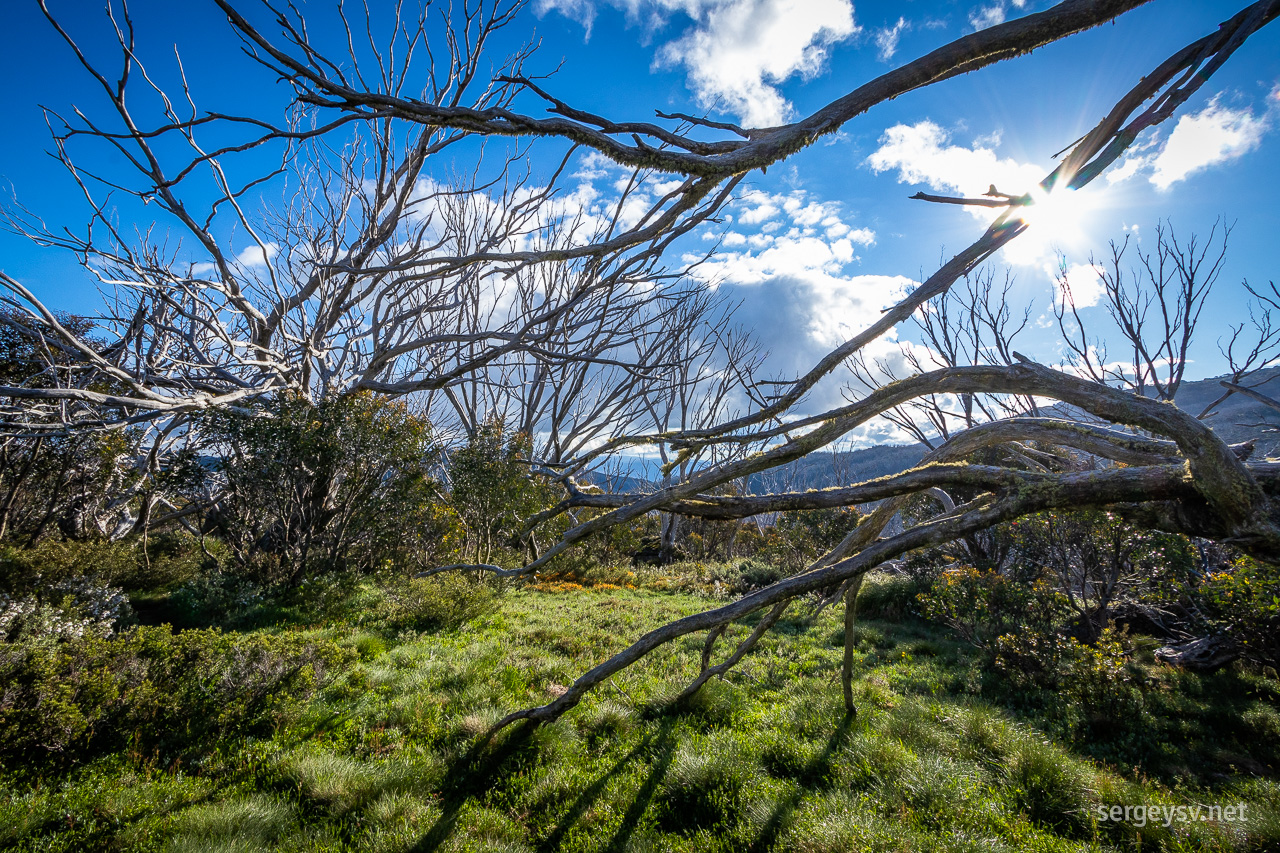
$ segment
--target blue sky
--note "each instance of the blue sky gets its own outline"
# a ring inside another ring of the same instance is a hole
[[[885,103],[766,174],[753,173],[720,232],[721,252],[700,274],[741,302],[740,320],[757,328],[778,373],[795,373],[878,313],[896,294],[981,233],[986,221],[969,210],[908,200],[914,192],[979,193],[992,183],[1007,192],[1022,192],[1052,168],[1051,156],[1090,128],[1126,89],[1164,58],[1238,10],[1234,3],[1158,0],[1107,25],[1037,52]],[[506,35],[510,46],[533,36],[541,42],[531,68],[557,71],[545,85],[569,103],[619,119],[650,120],[654,110],[703,112],[746,124],[767,125],[802,116],[877,75],[975,29],[1050,6],[1045,0],[967,0],[879,3],[830,0],[534,0]],[[1013,301],[1033,304],[1034,327],[1022,345],[1047,362],[1060,357],[1057,331],[1042,325],[1054,294],[1054,272],[1065,264],[1082,305],[1093,297],[1088,257],[1127,235],[1149,249],[1156,224],[1167,217],[1179,234],[1206,233],[1219,216],[1235,223],[1227,266],[1205,317],[1190,373],[1196,377],[1222,372],[1215,340],[1244,314],[1243,278],[1260,285],[1277,276],[1275,191],[1280,149],[1280,23],[1252,38],[1182,111],[1089,188],[1053,229],[1034,228],[995,260],[1016,275]],[[0,16],[6,43],[0,62],[12,87],[6,131],[0,138],[0,174],[18,200],[53,226],[81,227],[87,217],[74,186],[44,152],[50,147],[40,107],[101,109],[103,99],[31,1],[5,3]],[[144,56],[164,73],[177,45],[199,104],[273,113],[284,97],[269,77],[236,56],[236,40],[211,3],[138,0],[132,4]],[[92,314],[98,297],[73,259],[6,233],[0,236],[0,266],[55,307]],[[50,5],[92,49],[107,47],[103,0],[50,0]],[[615,175],[608,164],[585,162],[567,188],[602,202]],[[114,165],[100,151],[86,151],[86,162],[106,170]],[[146,228],[153,210],[121,211]]]

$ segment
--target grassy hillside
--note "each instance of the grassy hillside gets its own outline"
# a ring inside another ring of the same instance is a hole
[[[695,575],[656,571],[601,584],[547,583],[505,593],[493,610],[453,630],[405,633],[367,616],[376,609],[358,597],[334,625],[257,629],[334,640],[351,651],[347,663],[311,698],[281,705],[267,731],[227,739],[182,760],[130,747],[71,771],[9,769],[0,798],[0,846],[7,850],[694,851],[915,851],[1272,850],[1280,848],[1280,719],[1276,681],[1232,670],[1206,678],[1155,667],[1146,652],[1138,666],[1148,701],[1140,719],[1097,719],[1050,696],[1005,692],[953,637],[909,617],[911,591],[901,579],[879,579],[864,591],[866,617],[857,625],[859,715],[845,719],[839,693],[840,615],[830,610],[811,621],[799,608],[725,681],[713,682],[688,706],[672,710],[663,701],[695,674],[702,637],[687,638],[619,677],[561,721],[531,732],[512,731],[485,747],[476,736],[507,710],[548,699],[580,673],[650,627],[715,603]],[[1100,805],[1247,805],[1243,822],[1100,821]]]

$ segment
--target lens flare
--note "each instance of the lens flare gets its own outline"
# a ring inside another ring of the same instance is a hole
[[[1030,201],[1017,212],[1017,217],[1029,227],[1026,234],[1009,247],[1012,251],[1005,254],[1011,261],[1022,264],[1041,265],[1059,253],[1074,254],[1091,246],[1086,227],[1099,209],[1099,196],[1095,193],[1088,193],[1062,188],[1049,192],[1038,186],[1029,191]]]
[[[1031,203],[1023,208],[1019,215],[1022,220],[1038,231],[1063,232],[1079,229],[1088,212],[1084,194],[1068,189],[1063,189],[1047,192],[1038,186],[1030,190]]]

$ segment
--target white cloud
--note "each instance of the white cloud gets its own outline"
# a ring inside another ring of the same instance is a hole
[[[729,247],[749,242],[758,248],[774,244],[775,234],[785,228],[787,237],[792,239],[825,237],[829,241],[845,240],[851,243],[866,246],[874,245],[876,237],[874,230],[865,227],[854,228],[843,219],[839,202],[814,201],[806,190],[795,190],[785,193],[771,193],[753,189],[742,193],[730,206],[728,219],[735,220],[739,226],[758,226],[759,233],[746,235],[730,232],[723,243]]]
[[[969,22],[975,31],[987,28],[1004,22],[1006,18],[1006,11],[1003,3],[1000,2],[976,8],[969,14]]]
[[[663,45],[656,54],[659,64],[686,68],[689,84],[702,107],[722,109],[739,117],[745,126],[769,126],[783,123],[793,112],[791,105],[778,91],[776,85],[796,75],[810,79],[823,69],[830,46],[858,32],[850,0],[594,0],[539,0],[538,12],[556,11],[581,21],[589,30],[599,1],[624,10],[632,21],[644,21],[651,28],[661,27],[673,13],[680,13],[694,22],[680,37]]]
[[[812,288],[808,308],[810,312],[809,331],[814,341],[829,348],[837,346],[879,319],[882,310],[897,303],[917,284],[905,276],[860,275],[847,278],[814,281],[824,286]]]
[[[273,243],[267,243],[261,246],[255,245],[245,248],[236,254],[236,263],[248,268],[265,268],[268,264],[279,252],[279,247]]]
[[[753,206],[739,214],[739,222],[746,224],[757,224],[767,221],[776,215],[781,210],[773,201],[769,194],[758,191],[749,191],[742,196],[742,201]]]
[[[256,244],[247,247],[237,252],[232,263],[243,270],[265,270],[268,266],[270,261],[278,255],[280,247],[273,243],[269,242],[261,246]],[[191,274],[197,277],[207,276],[217,271],[217,265],[211,262],[199,262],[192,265]]]
[[[916,283],[903,276],[865,275],[841,276],[820,270],[800,268],[773,275],[755,284],[743,285],[728,283],[721,286],[731,300],[742,303],[734,316],[737,321],[754,330],[764,349],[769,352],[768,367],[773,376],[793,377],[808,370],[832,349],[879,319],[883,309],[899,301]],[[834,375],[812,392],[803,408],[807,413],[841,405],[844,381]],[[892,329],[889,334],[867,347],[866,354],[872,360],[879,358],[895,359],[901,354]]]
[[[895,25],[877,30],[874,38],[880,60],[887,62],[894,56],[902,33],[910,29],[910,25],[906,22],[904,18],[900,17]]]
[[[1046,270],[1054,281],[1058,301],[1066,301],[1078,308],[1089,308],[1099,304],[1105,294],[1105,287],[1099,266],[1091,264],[1075,264],[1065,269],[1054,270],[1048,266]]]
[[[1158,189],[1164,189],[1194,173],[1226,161],[1238,158],[1258,145],[1266,128],[1265,119],[1255,117],[1248,109],[1236,110],[1221,106],[1216,98],[1200,113],[1181,117],[1163,148],[1153,161],[1150,180]]]
[[[1007,18],[1009,13],[1008,6],[1020,11],[1026,8],[1027,0],[1009,0],[1008,4],[1003,0],[996,0],[976,7],[969,13],[969,22],[975,31],[1003,23]]]
[[[855,33],[852,5],[846,0],[730,0],[714,4],[698,21],[698,25],[679,40],[663,47],[658,56],[665,63],[683,65],[700,103],[709,107],[720,103],[750,126],[768,126],[782,123],[793,113],[790,105],[773,86],[797,74],[807,78],[815,76],[825,63],[828,46]]]
[[[871,154],[867,161],[874,171],[881,172],[897,169],[899,182],[927,185],[934,190],[975,196],[984,193],[992,183],[1001,191],[1013,194],[1026,192],[1043,178],[1047,171],[1041,167],[998,156],[994,149],[983,145],[991,139],[976,142],[971,148],[950,144],[950,135],[935,123],[925,120],[912,125],[897,125],[886,130],[881,139],[881,147]],[[975,214],[990,218],[990,210],[977,210]]]
[[[698,272],[699,276],[711,281],[726,281],[741,285],[753,285],[760,284],[776,276],[791,275],[823,277],[837,275],[843,266],[855,259],[852,243],[844,238],[831,242],[812,236],[784,236],[761,242],[760,251],[723,252],[704,263]]]
[[[1107,175],[1110,183],[1125,181],[1140,174],[1146,174],[1150,183],[1162,191],[1194,174],[1238,158],[1256,148],[1269,128],[1269,114],[1255,115],[1250,108],[1234,109],[1221,105],[1220,95],[1214,97],[1204,109],[1197,113],[1182,116],[1162,146],[1157,135],[1135,151]],[[1277,90],[1273,90],[1268,100],[1277,100]]]

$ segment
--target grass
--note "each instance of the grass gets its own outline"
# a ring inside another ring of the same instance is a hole
[[[651,627],[716,603],[715,591],[657,576],[586,583],[559,580],[505,594],[495,609],[453,630],[399,633],[368,623],[311,629],[354,647],[353,664],[317,696],[284,712],[270,736],[234,740],[185,763],[163,766],[155,757],[124,752],[56,777],[10,773],[0,800],[0,848],[18,850],[297,851],[931,851],[1271,850],[1280,848],[1280,703],[1274,679],[1233,671],[1206,678],[1147,666],[1144,718],[1103,730],[1050,696],[1014,697],[1001,692],[948,633],[904,617],[857,625],[857,718],[845,719],[839,685],[841,614],[828,610],[810,625],[799,613],[783,620],[740,667],[677,710],[666,703],[696,671],[702,637],[680,640],[611,681],[558,723],[533,730],[511,730],[484,747],[477,736],[510,709],[547,701],[585,670]],[[1098,820],[1098,806],[1248,803],[1247,822],[1120,823]],[[872,612],[893,614],[894,592],[870,585]],[[744,636],[751,626],[739,625],[726,639]]]

